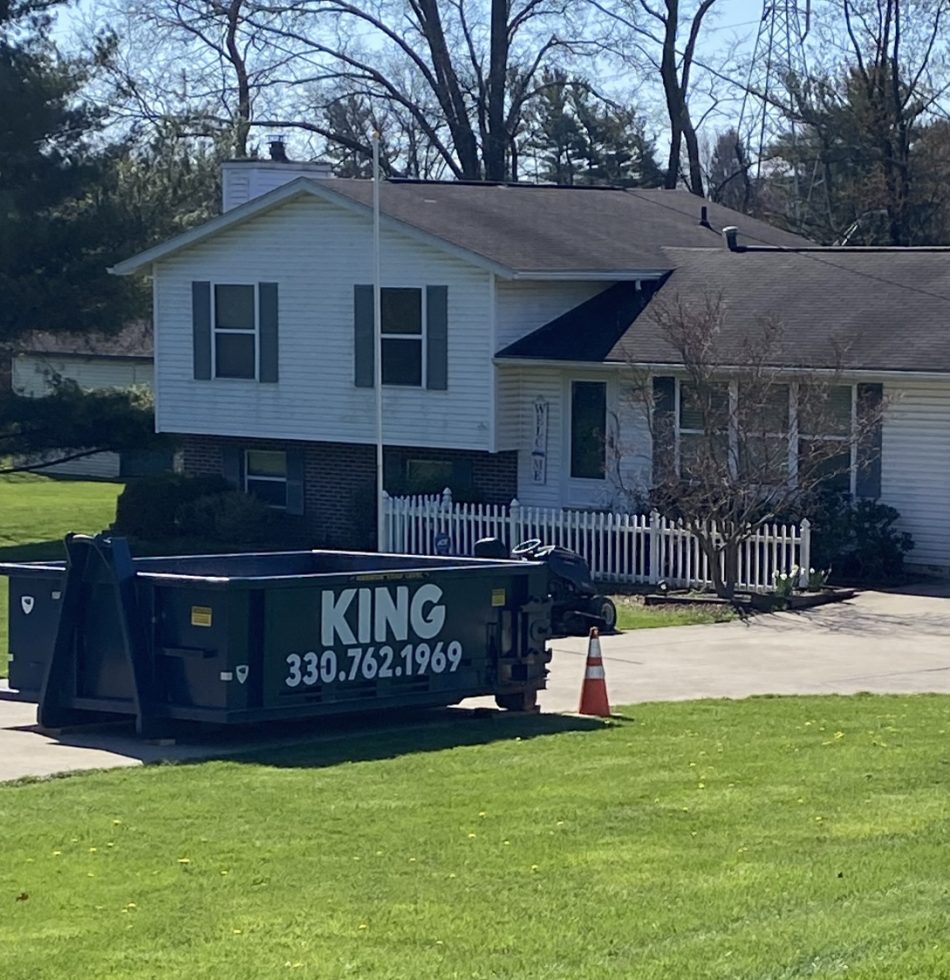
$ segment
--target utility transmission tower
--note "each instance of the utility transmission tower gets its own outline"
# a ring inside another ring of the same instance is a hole
[[[763,7],[737,129],[739,138],[736,149],[737,162],[744,176],[747,202],[761,177],[767,149],[781,134],[789,137],[794,148],[797,138],[795,120],[782,120],[781,107],[789,101],[790,86],[807,78],[805,42],[811,26],[811,0],[764,0]],[[789,174],[792,183],[793,213],[797,224],[802,201],[801,194],[802,174],[796,157]]]

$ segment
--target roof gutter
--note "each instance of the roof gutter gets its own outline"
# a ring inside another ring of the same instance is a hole
[[[780,375],[799,378],[806,375],[824,378],[844,377],[862,380],[895,380],[946,381],[950,380],[950,371],[943,372],[857,368],[822,368],[771,366],[765,366],[767,370],[771,370]],[[661,371],[672,373],[682,372],[686,370],[684,363],[670,362],[608,362],[615,366],[635,370],[655,372]],[[750,369],[748,365],[722,365],[717,368],[722,372],[739,374]]]
[[[631,270],[632,269],[574,270],[545,271],[541,270],[516,270],[503,277],[510,280],[550,282],[569,281],[605,281],[614,282],[623,281],[654,280],[662,278],[671,272],[671,268],[661,269]]]

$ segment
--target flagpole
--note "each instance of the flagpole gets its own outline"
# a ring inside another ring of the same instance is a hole
[[[379,132],[373,132],[373,269],[374,339],[374,375],[376,439],[376,487],[377,519],[377,546],[380,553],[386,548],[383,427],[382,372],[381,287],[380,206]]]

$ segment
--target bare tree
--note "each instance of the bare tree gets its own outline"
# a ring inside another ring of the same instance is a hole
[[[876,466],[879,458],[878,435],[884,405],[880,385],[847,385],[837,371],[791,370],[778,366],[783,332],[779,321],[763,321],[750,328],[742,346],[745,352],[739,363],[722,364],[715,351],[727,314],[722,299],[707,294],[697,302],[678,297],[652,306],[654,320],[683,362],[679,378],[656,379],[632,363],[634,397],[648,408],[647,417],[654,445],[652,504],[666,516],[682,521],[697,541],[706,559],[716,594],[731,599],[736,591],[740,548],[763,524],[791,514],[804,514],[824,490],[850,491],[853,467],[858,465],[857,479]]]
[[[665,182],[666,188],[675,188],[679,183],[684,152],[686,160],[685,181],[691,193],[704,197],[703,172],[697,126],[691,114],[689,102],[694,85],[697,50],[705,20],[716,0],[701,0],[687,10],[679,0],[665,0],[655,3],[644,0],[588,0],[627,34],[619,40],[616,50],[633,64],[645,64],[658,74],[663,90],[670,142]]]

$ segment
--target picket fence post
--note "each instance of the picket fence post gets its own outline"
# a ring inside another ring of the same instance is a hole
[[[523,540],[521,536],[521,505],[517,498],[513,498],[509,505],[509,540],[508,545],[509,549],[513,548]]]
[[[650,514],[650,559],[649,584],[657,584],[660,579],[660,557],[661,541],[660,514],[655,508]]]
[[[391,553],[394,551],[392,543],[392,536],[393,524],[391,514],[391,499],[387,493],[383,490],[383,505],[381,509],[382,521],[383,525],[378,540],[382,543],[381,550],[385,553]]]
[[[807,517],[802,519],[800,526],[800,559],[799,586],[806,587],[809,581],[809,571],[811,567],[811,523]]]

